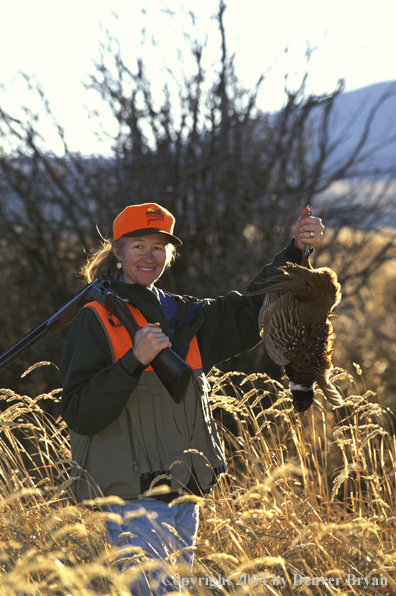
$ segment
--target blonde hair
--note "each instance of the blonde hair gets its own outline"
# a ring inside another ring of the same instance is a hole
[[[113,252],[113,248],[120,250],[126,238],[122,237],[118,241],[112,240],[104,240],[103,244],[98,248],[92,250],[86,262],[80,270],[80,274],[84,277],[86,282],[90,283],[96,279],[99,275],[109,275],[110,279],[114,280],[119,278],[121,272],[117,267],[118,260]],[[172,265],[176,257],[176,247],[170,243],[166,245],[166,260],[165,267],[167,268]]]

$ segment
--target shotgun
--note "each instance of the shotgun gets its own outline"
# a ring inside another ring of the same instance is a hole
[[[31,332],[0,357],[0,372],[39,342],[47,335],[59,332],[71,323],[76,317],[82,307],[93,300],[97,301],[101,304],[112,314],[117,317],[125,327],[131,338],[132,344],[136,333],[140,328],[124,300],[110,289],[111,282],[108,276],[101,275],[87,286],[69,302],[43,323]],[[189,365],[170,348],[164,348],[150,364],[159,378],[176,403],[180,403],[193,373]]]

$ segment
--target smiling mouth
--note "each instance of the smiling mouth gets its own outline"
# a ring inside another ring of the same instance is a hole
[[[146,272],[150,272],[155,270],[155,268],[148,268],[138,267],[139,270]]]

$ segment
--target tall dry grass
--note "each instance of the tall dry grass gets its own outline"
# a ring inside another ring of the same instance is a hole
[[[396,443],[391,431],[394,419],[389,411],[374,403],[370,392],[362,392],[360,370],[353,376],[337,368],[332,379],[342,387],[346,400],[345,407],[332,411],[318,392],[314,405],[306,415],[294,415],[289,392],[263,375],[223,374],[213,371],[212,406],[222,408],[235,417],[241,427],[238,438],[223,430],[223,436],[230,458],[230,468],[211,495],[201,500],[201,518],[193,575],[178,567],[170,560],[163,573],[176,574],[180,570],[185,594],[322,594],[396,594],[396,511],[395,496],[396,474]],[[0,396],[9,406],[0,416],[0,596],[71,596],[128,594],[128,586],[134,575],[150,566],[137,552],[134,559],[141,562],[124,574],[118,572],[115,549],[110,548],[105,539],[105,514],[75,503],[70,497],[67,477],[70,455],[67,432],[64,423],[46,416],[38,405],[39,398],[58,399],[58,392],[33,399],[3,389]],[[271,395],[272,406],[262,409],[263,398]]]
[[[367,388],[374,389],[379,403],[396,411],[395,397],[396,387],[396,258],[379,260],[375,270],[370,264],[373,255],[382,254],[388,242],[394,241],[396,231],[384,229],[382,233],[347,229],[343,229],[336,235],[333,230],[326,230],[322,244],[333,246],[333,259],[331,263],[318,247],[316,266],[331,266],[342,278],[342,300],[335,310],[336,316],[331,319],[336,335],[333,363],[345,369],[353,374],[355,362],[361,367]]]

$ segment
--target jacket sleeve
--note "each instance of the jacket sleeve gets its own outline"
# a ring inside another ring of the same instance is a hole
[[[71,327],[60,365],[60,372],[63,384],[63,388],[60,409],[61,415],[72,430],[83,435],[92,435],[98,432],[116,420],[124,408],[132,392],[138,384],[142,367],[133,355],[131,350],[114,364],[109,346],[103,330],[94,313],[89,309],[82,309]]]
[[[204,320],[198,334],[198,338],[204,371],[208,372],[214,365],[220,363],[254,347],[261,341],[258,325],[258,316],[263,300],[263,295],[254,296],[242,295],[237,292],[233,291],[214,300],[207,299],[202,309]],[[278,273],[277,268],[284,265],[289,261],[301,264],[302,256],[302,251],[294,246],[294,239],[292,239],[286,248],[276,255],[272,263],[264,267],[248,285],[247,292],[254,292],[260,289],[260,281],[272,276]]]

